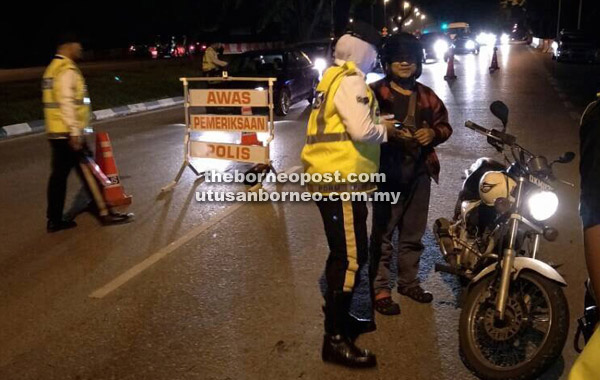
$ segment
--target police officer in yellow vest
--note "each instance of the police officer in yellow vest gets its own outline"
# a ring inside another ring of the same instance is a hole
[[[218,50],[220,46],[218,43],[212,43],[206,50],[203,57],[202,64],[202,69],[204,76],[221,76],[221,71],[229,64],[218,57]]]
[[[369,193],[376,190],[376,184],[369,182],[352,182],[354,175],[377,173],[379,166],[380,144],[398,138],[400,133],[394,129],[394,121],[379,122],[379,113],[376,99],[365,81],[365,75],[374,67],[380,36],[373,27],[355,20],[352,32],[341,37],[336,45],[334,66],[327,70],[317,88],[317,94],[307,129],[306,143],[301,154],[305,172],[313,175],[313,182],[308,185],[308,191],[321,194],[328,199],[316,202],[321,214],[330,251],[326,264],[325,273],[327,288],[325,295],[325,331],[322,353],[322,360],[352,367],[372,367],[376,365],[375,354],[355,346],[354,341],[358,333],[356,319],[349,314],[353,292],[359,279],[357,274],[368,259],[367,206],[366,201],[341,201],[336,195],[352,193]],[[334,180],[318,181],[320,175]]]
[[[47,190],[47,231],[52,232],[75,227],[76,223],[71,218],[64,218],[63,214],[66,192],[67,179],[71,170],[75,168],[86,190],[95,194],[96,203],[95,208],[103,224],[119,223],[131,220],[131,215],[113,213],[106,209],[96,183],[89,175],[87,179],[79,164],[85,145],[83,134],[84,128],[89,125],[90,117],[90,103],[84,78],[75,62],[82,57],[82,46],[76,35],[69,33],[60,35],[57,53],[43,75],[42,92],[46,131],[50,144],[52,153],[51,172]]]

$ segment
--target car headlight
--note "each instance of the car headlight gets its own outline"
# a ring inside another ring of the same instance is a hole
[[[327,67],[327,63],[325,59],[321,58],[316,58],[313,65],[316,70],[318,71],[320,76],[322,76],[323,73]]]
[[[470,40],[468,40],[465,45],[466,49],[471,50],[475,49],[476,46],[474,41]]]
[[[435,42],[434,46],[434,50],[438,58],[440,58],[444,56],[449,49],[449,44],[444,40],[439,40]]]
[[[476,38],[476,41],[481,45],[485,45],[487,41],[488,37],[488,35],[487,34],[482,32],[481,34],[480,32]]]
[[[554,215],[557,210],[559,202],[557,195],[555,193],[547,191],[535,192],[529,199],[528,202],[530,212],[533,218],[539,221],[543,221],[549,218]]]
[[[555,52],[558,50],[559,44],[555,41],[553,41],[551,45],[552,50]]]
[[[506,45],[508,44],[510,39],[508,34],[505,34],[505,33],[501,35],[500,41],[502,45]]]

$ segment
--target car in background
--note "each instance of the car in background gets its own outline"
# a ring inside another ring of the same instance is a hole
[[[471,34],[470,33],[470,27],[468,23],[464,22],[452,22],[454,23],[447,24],[446,29],[445,29],[449,37],[454,40],[458,37]]]
[[[588,34],[578,31],[561,31],[557,40],[552,43],[552,58],[558,62],[565,61],[596,63],[600,63],[600,51],[597,42]]]
[[[449,50],[452,45],[451,39],[443,33],[434,32],[421,35],[420,39],[423,49],[423,63],[427,63],[428,60],[436,60],[434,61],[442,60],[447,61],[448,57]]]
[[[287,116],[292,105],[306,99],[311,105],[314,98],[319,75],[313,64],[306,54],[297,48],[284,48],[282,49],[262,50],[252,51],[232,56],[227,67],[228,75],[232,77],[274,77],[278,79],[274,84],[274,103],[276,115]],[[266,86],[262,84],[238,82],[225,82],[217,84],[217,87],[226,88],[244,87],[266,90]]]
[[[452,48],[455,54],[471,54],[478,55],[480,50],[480,46],[478,42],[469,35],[461,35],[463,36],[458,36],[454,39],[452,44]]]
[[[293,46],[305,53],[313,63],[314,67],[318,71],[320,76],[333,63],[333,42],[330,38],[325,40],[313,41],[299,43]]]

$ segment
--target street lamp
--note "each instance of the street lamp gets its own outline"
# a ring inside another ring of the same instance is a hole
[[[386,10],[387,2],[388,4],[389,0],[384,0],[384,5],[383,9],[384,17],[384,27],[388,26],[387,25],[387,17]]]
[[[421,20],[425,20],[426,19],[426,15],[422,14],[421,16]]]
[[[405,1],[403,5],[404,9],[406,9],[410,8],[410,3],[407,1]]]

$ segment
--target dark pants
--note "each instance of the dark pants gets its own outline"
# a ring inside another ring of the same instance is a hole
[[[373,202],[373,226],[371,238],[371,272],[374,279],[374,293],[377,294],[383,291],[391,291],[390,279],[391,275],[391,267],[394,248],[392,242],[394,232],[398,230],[398,257],[397,261],[398,275],[398,286],[401,290],[419,285],[418,275],[419,263],[424,247],[421,241],[426,228],[430,196],[430,177],[426,174],[420,174],[406,187],[392,190],[388,189],[384,191],[402,192],[399,202],[394,205],[388,202]]]
[[[52,158],[51,159],[51,173],[47,190],[47,219],[54,222],[60,222],[63,218],[63,212],[66,194],[67,180],[72,169],[75,168],[77,174],[81,180],[82,184],[88,193],[86,180],[79,164],[80,162],[81,153],[74,151],[69,145],[67,139],[51,139],[50,142]]]
[[[362,266],[368,262],[368,247],[367,220],[368,212],[366,202],[320,201],[316,202],[321,214],[330,251],[326,264],[325,274],[327,285],[325,296],[325,332],[330,334],[353,335],[350,330],[355,328],[355,322],[349,314],[352,297],[354,290],[358,285],[359,278],[357,274]]]

